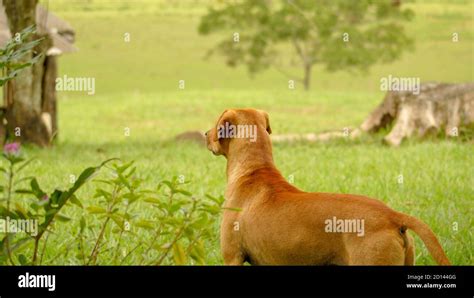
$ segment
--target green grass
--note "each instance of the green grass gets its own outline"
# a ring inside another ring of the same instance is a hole
[[[140,5],[134,5],[132,10],[112,10],[120,6],[117,1],[92,2],[103,9],[83,11],[61,1],[51,1],[50,8],[69,21],[77,31],[77,46],[80,52],[62,57],[60,65],[61,72],[73,76],[91,76],[96,78],[97,94],[106,94],[138,91],[143,92],[151,92],[174,91],[178,89],[178,80],[186,80],[186,89],[207,91],[214,90],[270,90],[281,91],[288,90],[288,78],[273,69],[251,78],[244,67],[234,69],[226,67],[222,58],[217,56],[204,60],[206,53],[216,41],[222,38],[217,36],[200,36],[197,31],[200,16],[209,1],[188,2],[197,4],[177,10],[173,5],[157,4],[153,1],[139,1]],[[336,91],[345,90],[371,92],[379,90],[380,78],[387,75],[418,77],[423,81],[435,80],[452,82],[473,81],[474,77],[472,64],[474,52],[473,33],[474,22],[469,12],[470,4],[446,4],[428,2],[410,4],[418,15],[407,26],[407,32],[416,42],[415,51],[405,53],[400,60],[387,64],[374,66],[368,74],[364,75],[342,72],[328,73],[320,66],[316,67],[313,74],[313,90]],[[287,64],[286,70],[296,76],[301,76],[303,70]],[[451,35],[456,31],[459,35],[459,42],[453,44]],[[130,33],[131,41],[127,43],[123,41],[124,33]],[[182,2],[167,2],[163,3],[184,3]],[[462,15],[455,18],[451,15]]]
[[[201,198],[207,193],[218,195],[225,193],[225,159],[215,157],[203,148],[193,144],[176,144],[171,137],[185,130],[195,129],[204,130],[211,126],[217,116],[226,106],[252,106],[267,109],[270,113],[272,126],[275,133],[299,131],[315,131],[346,124],[355,125],[364,117],[364,99],[361,95],[351,94],[352,103],[344,104],[345,96],[332,93],[333,101],[324,100],[329,94],[308,103],[308,94],[302,93],[279,95],[292,100],[284,102],[277,94],[259,92],[235,92],[233,100],[231,94],[225,91],[208,94],[208,99],[199,100],[193,92],[172,92],[161,95],[140,95],[127,97],[117,96],[112,106],[105,104],[113,99],[87,96],[83,101],[71,100],[63,101],[61,105],[61,132],[59,144],[50,150],[30,149],[28,153],[39,160],[31,168],[40,178],[41,183],[51,188],[55,186],[67,187],[70,174],[76,174],[84,167],[99,163],[106,158],[115,157],[136,161],[141,175],[152,185],[163,179],[184,174],[192,182],[188,189]],[[469,228],[473,224],[471,215],[474,179],[472,144],[436,140],[423,143],[416,141],[410,142],[397,149],[382,146],[377,137],[358,142],[333,142],[326,144],[308,144],[304,143],[275,145],[274,152],[277,165],[285,176],[294,175],[296,185],[304,190],[363,194],[381,199],[394,209],[420,217],[426,221],[439,236],[453,262],[457,264],[473,264],[472,235]],[[417,242],[417,264],[432,264],[430,257],[422,244]],[[93,186],[89,185],[79,194],[86,204],[95,204],[91,197]],[[74,240],[69,231],[56,231],[63,235],[57,238],[58,244]],[[220,263],[215,251],[219,249],[216,242],[216,247],[207,248],[212,252],[211,263]],[[397,184],[397,178],[401,173],[404,177],[403,185]],[[131,136],[124,136],[124,127],[130,127]],[[87,113],[77,113],[91,106],[95,108]],[[72,218],[79,219],[79,211],[73,211]],[[453,222],[458,222],[459,230],[453,231]],[[59,259],[57,263],[69,263],[69,259]],[[78,225],[72,221],[71,226]]]
[[[201,14],[206,10],[201,1],[140,1],[139,5],[113,1],[57,1],[50,1],[50,8],[71,23],[76,30],[78,52],[59,58],[60,75],[95,77],[97,94],[90,96],[77,92],[59,93],[59,140],[52,149],[26,148],[26,154],[38,158],[29,168],[48,189],[68,187],[69,175],[79,173],[84,167],[97,164],[106,158],[115,157],[136,161],[141,176],[151,185],[173,176],[183,175],[190,180],[189,189],[200,198],[206,194],[223,195],[225,187],[225,160],[194,144],[173,143],[173,136],[186,130],[208,130],[222,111],[230,107],[256,107],[269,112],[274,134],[314,132],[359,125],[367,115],[382,99],[383,93],[379,91],[380,76],[420,76],[422,81],[434,80],[453,82],[473,81],[474,41],[471,2],[424,1],[412,3],[417,15],[408,32],[415,37],[416,49],[392,64],[374,66],[369,74],[361,75],[341,72],[329,73],[318,67],[313,73],[313,88],[311,92],[287,89],[287,78],[272,70],[250,79],[244,68],[232,69],[225,67],[221,58],[201,59],[218,38],[198,36],[196,28]],[[382,146],[378,135],[354,142],[338,141],[322,144],[275,144],[274,151],[276,164],[285,176],[294,175],[295,185],[307,191],[341,192],[362,194],[381,199],[394,209],[416,216],[427,222],[439,237],[453,264],[474,264],[473,223],[471,214],[474,206],[474,160],[472,143],[436,139],[423,142],[416,140],[405,143],[399,149]],[[51,257],[72,243],[81,211],[70,209],[68,214],[74,219],[51,238],[46,260],[53,264],[75,264],[74,256]],[[433,264],[425,246],[417,239],[417,264]],[[94,204],[93,183],[89,184],[78,193],[85,205]],[[208,264],[221,264],[218,242],[206,248],[209,253]],[[451,42],[452,32],[460,32],[460,43]],[[131,43],[122,42],[125,31],[131,33]],[[186,90],[178,90],[178,82],[186,79]],[[397,184],[397,176],[404,175],[404,184]],[[132,134],[128,137],[123,134],[127,126]],[[453,222],[458,222],[458,231],[453,230]],[[289,71],[297,73],[300,69],[288,67]]]

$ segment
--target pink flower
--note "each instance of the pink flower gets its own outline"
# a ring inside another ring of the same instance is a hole
[[[18,142],[13,142],[15,143],[11,143],[5,144],[3,149],[5,154],[11,155],[15,155],[19,153],[20,147],[20,143]]]
[[[46,193],[42,198],[42,199],[40,200],[45,201],[49,200],[49,197]]]

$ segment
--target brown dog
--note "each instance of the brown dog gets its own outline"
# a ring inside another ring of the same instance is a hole
[[[427,225],[418,219],[395,211],[377,200],[358,195],[304,192],[289,184],[274,166],[270,136],[271,131],[267,112],[250,109],[225,110],[219,119],[216,126],[206,133],[207,147],[216,155],[224,155],[227,159],[227,175],[228,183],[225,195],[226,200],[221,229],[221,249],[226,264],[240,265],[247,261],[252,264],[269,264],[282,265],[289,264],[334,265],[414,265],[414,247],[413,238],[406,233],[409,228],[419,235],[438,264],[449,265],[450,263],[436,237]]]

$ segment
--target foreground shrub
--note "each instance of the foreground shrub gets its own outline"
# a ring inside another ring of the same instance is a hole
[[[223,198],[216,198],[208,195],[203,199],[198,199],[182,187],[187,183],[182,183],[176,178],[159,182],[153,190],[145,188],[132,162],[124,164],[115,159],[108,160],[97,166],[84,169],[71,188],[64,190],[56,189],[49,194],[41,188],[36,177],[28,176],[21,176],[31,160],[25,160],[20,153],[19,144],[14,143],[5,145],[3,157],[7,162],[7,167],[0,169],[5,175],[4,185],[0,188],[4,195],[0,202],[0,264],[19,265],[53,264],[60,257],[72,259],[71,263],[86,265],[105,264],[109,265],[132,264],[136,265],[191,264],[206,264],[206,242],[217,243],[214,223],[220,212]],[[64,250],[49,249],[48,239],[57,237],[56,230],[67,229],[77,232]],[[104,170],[106,171],[93,181],[95,192],[93,198],[81,199],[75,194],[83,185]],[[67,208],[79,208],[81,215],[76,218],[65,216]],[[45,262],[47,252],[55,251],[55,256],[47,255],[49,261]],[[86,206],[84,202],[93,202]]]

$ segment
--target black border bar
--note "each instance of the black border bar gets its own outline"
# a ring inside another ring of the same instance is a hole
[[[401,267],[343,267],[333,266],[327,267],[305,266],[244,266],[238,267],[216,266],[162,266],[158,267],[122,266],[95,266],[91,267],[57,266],[34,267],[30,266],[8,267],[0,267],[0,297],[29,296],[37,297],[42,296],[64,297],[79,296],[126,296],[130,297],[149,296],[159,297],[196,296],[270,296],[274,297],[321,296],[422,296],[473,297],[474,291],[474,266],[453,266],[449,267],[429,266]],[[46,288],[18,288],[19,276],[27,272],[31,275],[55,275],[55,291],[50,291]],[[407,288],[407,284],[455,284],[455,288]],[[419,281],[413,279],[413,275],[424,277]]]

